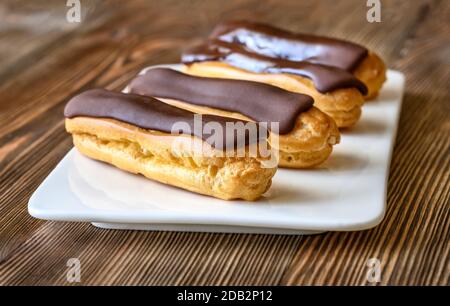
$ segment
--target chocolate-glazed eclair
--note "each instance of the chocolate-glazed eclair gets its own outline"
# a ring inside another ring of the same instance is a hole
[[[129,172],[141,174],[150,179],[199,193],[227,200],[234,199],[254,200],[261,196],[271,185],[271,179],[276,171],[276,167],[264,164],[268,157],[261,156],[259,150],[251,150],[252,146],[266,145],[268,136],[261,133],[255,138],[246,133],[234,132],[230,135],[224,127],[221,140],[195,127],[195,119],[201,116],[201,126],[210,123],[225,127],[228,123],[237,126],[254,123],[212,115],[199,116],[189,111],[171,106],[151,97],[113,92],[101,89],[87,91],[72,98],[64,108],[66,130],[73,135],[74,144],[80,152],[90,157],[113,165]]]
[[[248,80],[270,84],[291,91],[309,95],[314,98],[315,106],[332,117],[339,127],[348,127],[354,125],[361,116],[361,108],[364,102],[363,94],[367,92],[366,86],[349,72],[334,67],[306,62],[295,62],[282,59],[277,59],[251,52],[239,45],[213,40],[186,50],[183,54],[182,61],[186,64],[182,70],[189,74],[199,76]]]
[[[336,67],[351,72],[367,86],[368,90],[366,97],[368,99],[375,97],[381,88],[385,80],[386,68],[384,63],[379,56],[362,46],[345,40],[327,37],[292,32],[261,23],[242,21],[233,21],[220,24],[214,29],[210,37],[221,41],[239,44],[256,53],[275,58],[279,58],[292,61],[306,61],[317,64],[322,64]]]
[[[202,114],[210,114],[224,116],[244,120],[266,123],[271,130],[269,142],[273,148],[279,150],[279,165],[284,167],[299,168],[308,168],[319,164],[326,160],[332,151],[332,147],[340,141],[340,134],[334,121],[328,116],[312,105],[313,101],[311,97],[284,90],[277,87],[256,82],[214,78],[195,77],[174,70],[162,68],[152,68],[133,80],[126,89],[131,93],[156,97],[160,100],[174,106]],[[278,131],[273,129],[274,124],[278,124]]]

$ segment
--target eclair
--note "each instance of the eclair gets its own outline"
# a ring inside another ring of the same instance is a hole
[[[365,97],[368,99],[375,97],[378,93],[386,79],[386,66],[380,57],[375,53],[360,45],[345,40],[301,33],[295,33],[268,25],[268,24],[244,21],[232,21],[219,24],[213,31],[210,38],[226,42],[239,44],[255,53],[274,58],[283,59],[291,61],[307,61],[316,64],[321,64],[336,67],[352,73],[367,86],[368,91]]]
[[[272,178],[276,171],[276,167],[267,167],[264,163],[267,158],[258,154],[252,154],[250,148],[267,142],[267,134],[260,133],[257,137],[249,137],[248,133],[224,133],[217,138],[196,128],[196,114],[189,111],[171,106],[151,97],[114,92],[101,89],[93,89],[80,94],[70,100],[64,109],[66,130],[72,134],[75,147],[83,154],[91,158],[105,162],[132,173],[141,174],[150,179],[194,192],[227,200],[235,199],[256,200],[270,187]],[[214,124],[220,127],[230,124],[255,124],[235,119],[211,115],[202,115],[201,124]]]
[[[313,99],[308,96],[284,90],[280,88],[266,84],[249,81],[199,77],[193,76],[169,69],[161,68],[152,68],[133,79],[126,90],[135,94],[155,97],[160,100],[171,105],[201,114],[210,114],[267,124],[270,131],[269,141],[272,148],[278,151],[279,157],[279,166],[294,168],[309,168],[320,164],[328,158],[332,151],[333,145],[339,143],[340,139],[339,131],[333,119],[313,106]]]
[[[273,58],[250,52],[239,45],[213,40],[185,50],[181,60],[185,64],[182,71],[188,74],[197,76],[236,79],[252,81],[264,83],[279,87],[286,90],[308,95],[313,97],[315,106],[333,118],[339,128],[343,128],[353,126],[359,120],[364,100],[363,94],[368,93],[365,85],[349,72],[334,67],[306,62],[295,62]]]

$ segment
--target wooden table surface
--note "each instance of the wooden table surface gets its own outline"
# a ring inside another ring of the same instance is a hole
[[[382,1],[381,23],[367,23],[366,18],[366,1],[274,1],[193,1],[82,1],[82,22],[73,24],[66,21],[66,1],[31,1],[3,0],[0,4],[0,284],[65,284],[68,258],[79,258],[82,266],[82,284],[117,284],[190,285],[213,284],[268,285],[345,284],[366,285],[367,259],[378,258],[381,262],[381,284],[402,285],[449,284],[449,195],[450,143],[449,139],[450,31],[450,6],[448,1]],[[27,202],[32,193],[72,146],[71,139],[64,130],[62,110],[69,97],[94,86],[118,90],[144,66],[178,61],[181,48],[205,37],[218,21],[237,18],[265,21],[286,28],[347,38],[366,45],[383,56],[389,67],[404,72],[408,81],[389,178],[386,218],[375,229],[358,232],[327,233],[313,236],[297,236],[121,231],[99,229],[85,223],[48,222],[32,218],[27,212]]]

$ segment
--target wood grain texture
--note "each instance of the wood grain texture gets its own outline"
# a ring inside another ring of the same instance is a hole
[[[66,284],[67,259],[76,257],[82,261],[82,285],[116,284],[193,285],[199,284],[282,285],[339,284],[366,285],[366,261],[373,257],[380,258],[382,266],[381,285],[449,285],[450,119],[449,87],[450,78],[450,7],[447,1],[382,1],[382,23],[367,23],[365,1],[257,1],[184,1],[82,1],[82,23],[67,24],[65,1],[6,1],[0,2],[0,284]],[[364,44],[382,55],[390,67],[403,71],[407,78],[406,93],[389,178],[386,218],[377,228],[361,232],[329,233],[312,236],[289,236],[121,231],[98,229],[83,223],[47,222],[34,219],[27,214],[27,202],[31,194],[72,146],[70,137],[64,132],[62,112],[64,105],[71,96],[88,88],[99,87],[119,89],[143,67],[151,64],[177,62],[181,49],[205,36],[218,21],[233,18],[260,20],[291,29],[342,37]]]

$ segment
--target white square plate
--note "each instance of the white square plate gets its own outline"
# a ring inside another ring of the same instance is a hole
[[[28,204],[29,213],[36,218],[51,220],[92,222],[96,226],[107,228],[126,229],[192,231],[288,234],[308,234],[326,231],[350,231],[367,229],[376,226],[384,216],[386,200],[386,189],[390,162],[398,121],[404,87],[404,76],[399,72],[389,70],[385,84],[378,98],[363,105],[363,117],[353,129],[343,132],[341,143],[335,149],[329,160],[317,170],[295,170],[279,169],[274,178],[271,189],[258,202],[225,201],[193,193],[165,185],[125,172],[106,164],[84,157],[74,149],[69,152],[32,195]]]

